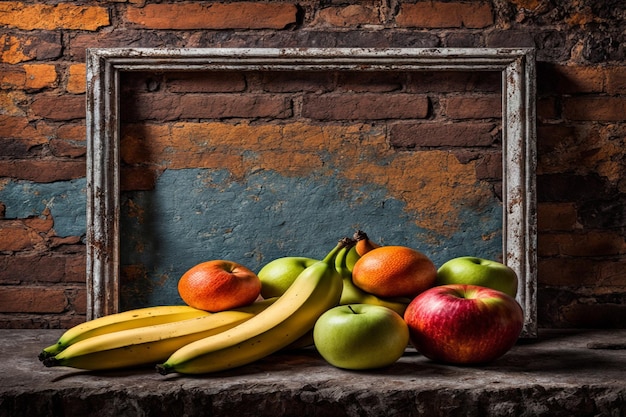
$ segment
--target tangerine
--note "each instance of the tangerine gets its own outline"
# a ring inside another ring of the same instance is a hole
[[[178,292],[185,303],[194,308],[212,312],[217,312],[239,307],[253,303],[259,296],[261,289],[261,281],[255,273],[246,267],[235,262],[224,260],[213,260],[198,264],[190,269],[181,276],[178,283]]]
[[[366,252],[355,264],[352,273],[353,283],[363,290],[380,297],[402,297],[413,298],[434,285],[437,273],[434,263],[424,254],[414,249],[403,246],[382,246]]]

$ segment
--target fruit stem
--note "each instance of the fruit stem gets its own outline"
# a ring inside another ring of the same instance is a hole
[[[357,241],[354,239],[347,237],[343,237],[338,243],[344,245],[341,247],[344,247],[348,249],[352,248],[356,243]]]
[[[351,313],[357,314],[358,314],[358,313],[354,311],[351,305],[348,305],[348,308],[353,312]]]
[[[43,360],[43,365],[47,367],[52,367],[57,366],[59,365],[59,361],[54,357],[48,357]]]
[[[357,230],[354,234],[353,238],[357,241],[368,239],[368,235],[364,231],[360,230]]]
[[[172,372],[172,370],[168,367],[164,365],[158,364],[156,366],[156,370],[159,374],[164,375],[166,375]]]

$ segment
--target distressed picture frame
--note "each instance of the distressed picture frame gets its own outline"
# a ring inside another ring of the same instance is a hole
[[[536,246],[537,235],[536,218],[536,204],[535,51],[530,48],[303,48],[198,48],[191,49],[113,48],[87,49],[87,112],[86,116],[87,138],[87,318],[91,319],[118,312],[120,291],[119,271],[120,267],[120,74],[124,72],[141,71],[165,72],[170,71],[276,70],[287,71],[499,71],[502,75],[502,141],[503,261],[517,272],[519,279],[518,301],[526,313],[522,337],[537,337],[536,275],[537,271]]]

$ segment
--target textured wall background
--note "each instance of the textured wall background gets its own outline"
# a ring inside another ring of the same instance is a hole
[[[65,327],[85,319],[85,217],[85,104],[85,48],[122,46],[219,47],[349,46],[370,47],[488,47],[533,46],[537,48],[538,74],[539,324],[544,327],[622,327],[626,321],[626,188],[625,127],[626,101],[625,30],[623,2],[523,0],[505,1],[281,1],[262,2],[246,1],[148,3],[143,1],[49,1],[0,2],[0,242],[0,327]],[[157,181],[168,181],[168,175],[145,175],[146,171],[160,172],[158,168],[146,169],[132,145],[137,125],[154,127],[155,137],[164,126],[177,126],[172,132],[190,132],[197,128],[190,119],[211,119],[212,128],[231,128],[234,114],[175,115],[172,108],[212,110],[208,103],[191,101],[197,94],[177,94],[189,90],[200,94],[202,80],[164,80],[156,78],[146,84],[139,78],[130,91],[138,104],[158,90],[184,102],[151,101],[151,105],[131,108],[126,123],[124,153],[130,171],[126,190],[150,189]],[[476,118],[493,121],[493,92],[476,89],[476,81],[466,79],[460,84],[481,99],[464,94],[453,100],[430,94],[426,122],[444,115],[459,120]],[[386,146],[404,147],[408,154],[434,145],[416,142],[432,134],[408,136],[400,130],[386,132]],[[454,166],[473,166],[474,173],[494,171],[493,163],[478,164],[467,151],[450,152]],[[272,94],[266,100],[253,99],[248,109],[258,106],[266,112],[261,118],[285,110]],[[312,135],[322,140],[337,133],[327,127]],[[223,85],[244,91],[250,84],[237,85],[230,77]],[[435,78],[432,83],[450,87],[456,80]],[[362,125],[361,132],[375,132],[380,123]],[[463,140],[462,132],[444,132],[453,141]],[[202,181],[202,175],[191,170],[189,181]],[[233,108],[226,102],[213,110]],[[227,177],[212,180],[225,186]],[[328,118],[310,113],[307,118]],[[329,108],[320,102],[318,112]],[[465,146],[457,142],[445,146]]]
[[[408,245],[427,253],[438,266],[453,257],[471,254],[492,259],[502,259],[501,149],[500,145],[501,73],[475,73],[259,72],[253,71],[180,74],[127,74],[122,83],[125,87],[122,104],[126,122],[122,128],[121,153],[127,180],[144,186],[126,185],[123,197],[122,251],[123,307],[179,301],[176,286],[179,277],[194,264],[216,258],[236,260],[257,271],[268,261],[283,256],[307,256],[321,259],[341,238],[363,228],[378,243]],[[466,101],[479,102],[482,106],[467,108]]]

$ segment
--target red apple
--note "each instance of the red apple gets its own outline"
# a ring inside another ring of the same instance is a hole
[[[411,342],[420,353],[433,360],[455,364],[472,364],[485,363],[495,360],[511,349],[517,341],[523,326],[523,310],[515,299],[500,291],[484,287],[471,285],[452,284],[430,288],[412,300],[405,311],[404,318],[409,328]]]

